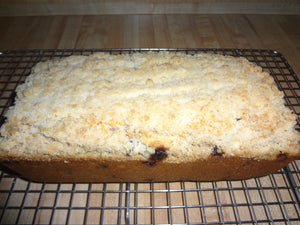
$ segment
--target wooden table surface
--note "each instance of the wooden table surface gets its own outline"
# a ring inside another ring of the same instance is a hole
[[[1,34],[0,39],[0,50],[51,49],[96,48],[235,48],[268,49],[277,50],[284,55],[298,76],[300,75],[300,15],[253,15],[229,14],[219,15],[215,14],[205,15],[170,15],[121,15],[55,16],[2,17],[0,17]],[[69,193],[62,193],[58,199],[53,196],[52,189],[57,190],[57,184],[48,184],[44,187],[43,198],[38,201],[34,194],[24,202],[18,199],[18,195],[11,198],[7,205],[17,205],[32,201],[29,205],[38,202],[42,206],[51,204],[55,201],[58,206],[67,204],[70,200]],[[65,188],[69,190],[77,188],[83,190],[104,189],[102,184],[87,185],[79,184],[75,186],[59,186],[60,190]],[[236,201],[246,205],[251,194],[261,199],[260,192],[252,192],[247,195],[237,189],[234,195],[239,196]],[[147,206],[151,205],[151,193],[145,192],[135,193],[134,196],[139,195],[138,205]],[[34,216],[38,216],[36,223],[48,223],[52,212],[40,211]],[[112,206],[125,196],[119,198],[113,191],[107,194],[107,206]],[[252,209],[243,207],[238,215],[248,221],[254,218],[250,214],[256,205]],[[232,201],[232,193],[236,190],[232,190],[228,195],[224,192],[220,192],[219,200],[226,204]],[[173,211],[174,221],[183,223],[187,221],[182,219],[187,211],[178,209],[178,214]],[[77,214],[69,215],[69,222],[81,223],[83,213],[79,209]],[[100,220],[100,211],[95,210],[90,212],[86,220],[91,222]],[[73,198],[73,204],[81,205],[87,198],[86,191]],[[169,194],[175,203],[182,204],[182,193],[174,191]],[[206,210],[207,221],[214,221],[213,217],[219,208],[210,207]],[[89,204],[97,204],[102,201],[101,193],[92,193]],[[157,192],[156,204],[172,200],[164,193]],[[162,207],[161,211],[157,210],[157,223],[167,221],[162,219],[168,217],[168,213],[164,212]],[[191,206],[190,217],[190,222],[197,222],[200,217]],[[0,190],[11,186],[14,181],[7,179],[0,182]],[[8,213],[3,221],[7,222],[14,221],[18,211],[11,214]],[[151,224],[151,218],[146,209],[138,215],[143,218]],[[51,217],[53,223],[59,222],[66,217],[65,213],[60,211],[62,215]],[[104,218],[104,223],[114,223],[117,213],[113,213],[112,215]],[[26,189],[27,182],[18,180],[14,188]],[[228,212],[221,216],[236,218],[236,209],[232,209],[232,213]],[[214,200],[213,205],[217,204],[215,194],[207,191],[203,201],[211,195]],[[148,190],[148,184],[140,184],[139,190]],[[38,190],[42,189],[42,184],[32,184],[34,189]],[[186,188],[192,188],[200,184],[187,183]],[[113,190],[119,190],[120,186],[110,186],[105,188]],[[299,215],[299,209],[290,208],[296,216]],[[228,187],[228,183],[219,183],[219,188]],[[195,200],[194,192],[190,192],[190,201]],[[266,210],[257,210],[256,215],[264,214]],[[166,188],[165,184],[155,184],[158,188]],[[182,184],[171,184],[176,188],[182,188]],[[244,187],[246,183],[241,182],[237,185]],[[247,181],[250,188],[254,181]],[[270,185],[267,177],[266,185]],[[24,217],[19,215],[19,221]],[[285,196],[292,196],[289,192]],[[272,191],[274,198],[278,200]],[[7,199],[0,195],[1,199]],[[175,195],[179,196],[177,201]]]
[[[245,15],[233,14],[217,15],[213,14],[207,15],[171,15],[102,15],[96,16],[92,15],[86,16],[39,16],[17,17],[0,17],[0,25],[1,29],[0,42],[0,50],[28,49],[100,48],[146,48],[150,47],[159,48],[241,48],[270,49],[279,51],[285,56],[298,76],[300,73],[300,63],[298,59],[300,58],[300,15]]]

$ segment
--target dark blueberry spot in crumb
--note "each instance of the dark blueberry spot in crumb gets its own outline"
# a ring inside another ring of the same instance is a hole
[[[216,145],[214,145],[212,149],[212,155],[215,156],[222,156],[224,153],[221,147]]]
[[[96,168],[97,166],[97,169],[105,169],[109,167],[107,164],[104,164],[101,163],[97,164]]]
[[[247,160],[242,166],[247,166],[252,164],[253,159],[249,159],[251,160]]]
[[[281,152],[277,155],[277,159],[282,160],[286,160],[287,158],[287,153],[283,153],[280,151]]]
[[[239,121],[243,118],[236,118],[236,121]]]
[[[146,161],[142,163],[146,165],[148,166],[152,166],[151,167],[155,165],[157,161],[160,161],[166,158],[167,156],[166,150],[168,150],[165,147],[161,146],[162,147],[158,147],[155,149],[155,153],[150,156],[149,161]]]
[[[167,157],[166,149],[163,147],[159,147],[155,149],[155,153],[151,155],[150,160],[152,161],[156,161],[161,160]]]
[[[147,166],[151,167],[155,165],[156,163],[156,161],[146,161],[142,163],[145,164]]]

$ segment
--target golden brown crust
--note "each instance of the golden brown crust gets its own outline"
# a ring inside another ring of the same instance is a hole
[[[224,180],[233,180],[244,179],[266,175],[276,171],[283,167],[293,160],[297,159],[297,157],[287,158],[284,156],[280,156],[275,160],[259,160],[234,157],[211,156],[207,159],[199,159],[192,162],[179,164],[160,161],[152,164],[148,161],[130,160],[121,162],[110,160],[89,160],[85,161],[81,160],[73,161],[53,161],[49,162],[41,161],[13,160],[1,163],[6,167],[27,179],[39,182],[130,182],[170,181],[201,181]]]

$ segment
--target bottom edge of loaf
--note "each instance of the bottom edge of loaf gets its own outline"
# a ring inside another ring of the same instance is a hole
[[[158,161],[148,162],[137,160],[116,161],[112,160],[63,160],[47,161],[21,160],[13,159],[0,162],[2,170],[14,173],[25,179],[37,182],[154,182],[177,181],[207,181],[230,180],[237,180],[263,176],[274,173],[299,157],[294,157],[288,158],[284,157],[271,160],[262,160],[234,157],[221,157],[211,157],[207,159],[201,159],[190,162],[175,163],[171,163],[163,161]]]

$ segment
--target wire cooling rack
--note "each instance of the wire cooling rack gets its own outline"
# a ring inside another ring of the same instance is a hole
[[[14,175],[7,174],[0,171],[0,224],[261,224],[300,224],[300,160],[296,160],[285,168],[273,174],[263,177],[237,181],[197,182],[110,183],[37,183],[24,180]],[[206,52],[237,56],[242,56],[259,65],[271,74],[279,88],[284,92],[286,105],[291,108],[298,117],[296,128],[299,132],[300,97],[299,99],[300,83],[296,75],[282,54],[276,51],[268,50],[227,49],[93,49],[73,50],[38,50],[16,51],[4,51],[0,53],[0,126],[5,121],[4,114],[14,100],[16,87],[25,80],[31,69],[37,62],[65,56],[80,54],[86,55],[99,51],[108,51],[113,54],[118,54],[130,51],[160,51],[165,50],[182,51],[192,54],[198,52]]]

